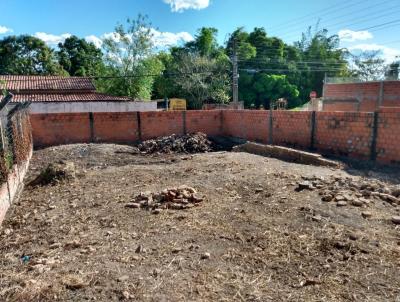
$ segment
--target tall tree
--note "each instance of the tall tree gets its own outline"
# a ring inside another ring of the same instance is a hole
[[[154,48],[152,28],[146,17],[140,15],[135,19],[128,19],[126,26],[119,25],[115,28],[115,32],[112,37],[108,38],[103,41],[103,47],[105,51],[105,61],[106,65],[105,74],[111,78],[98,81],[98,88],[101,90],[111,94],[128,96],[135,98],[147,100],[151,98],[154,81],[156,75],[161,73],[163,68],[162,63],[153,52]]]
[[[10,36],[6,37],[0,41],[0,74],[19,75],[65,75],[67,74],[58,63],[54,55],[54,51],[50,48],[40,39],[27,35],[23,35],[19,36]]]
[[[357,55],[353,55],[353,58],[355,66],[355,75],[361,80],[366,81],[383,80],[387,67],[384,59],[380,58],[380,51],[364,51]]]
[[[71,36],[64,41],[58,45],[59,49],[57,52],[58,59],[61,66],[72,76],[93,76],[98,75],[100,71],[103,67],[102,54],[101,50],[96,47],[93,43],[88,43],[85,39],[81,39],[75,36]]]

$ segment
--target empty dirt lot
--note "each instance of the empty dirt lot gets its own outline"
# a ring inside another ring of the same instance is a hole
[[[128,147],[112,145],[71,145],[35,151],[28,179],[33,179],[46,164],[63,160],[75,163],[76,178],[53,185],[26,188],[21,197],[11,208],[0,230],[0,301],[118,301],[122,300],[145,301],[400,301],[400,229],[391,219],[399,213],[399,205],[381,199],[373,190],[390,191],[399,179],[392,175],[369,173],[367,178],[359,176],[362,172],[301,165],[243,153],[220,152],[190,155],[136,155]],[[182,185],[194,187],[205,200],[190,209],[153,211],[125,207],[142,191],[158,192]],[[394,183],[376,182],[378,176],[390,178]],[[330,194],[334,197],[345,195],[335,201],[321,201]]]

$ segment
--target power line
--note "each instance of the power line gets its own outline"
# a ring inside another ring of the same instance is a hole
[[[333,20],[341,19],[341,18],[349,16],[353,16],[353,21],[354,19],[354,14],[356,14],[362,12],[367,11],[377,6],[381,6],[384,4],[394,1],[395,0],[389,0],[373,5],[357,10],[357,12],[347,13],[343,15],[338,16],[332,19]],[[390,8],[386,8],[382,10],[376,11],[371,14],[370,12],[366,15],[361,16],[361,18],[368,17],[370,17],[376,14],[376,13],[388,11],[390,9],[398,7],[399,6],[395,6]],[[297,33],[297,30],[289,30],[289,31],[280,35],[282,37],[286,37],[291,36],[295,33]],[[348,21],[344,21],[337,23],[327,26],[325,27],[330,27],[339,25],[347,22]],[[358,24],[358,22],[354,23],[352,24]],[[295,25],[298,26],[298,25],[299,24]]]

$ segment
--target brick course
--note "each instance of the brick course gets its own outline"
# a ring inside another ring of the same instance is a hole
[[[313,140],[315,149],[321,153],[345,156],[362,159],[369,159],[372,154],[374,126],[374,113],[358,112],[315,112],[315,119],[314,137],[312,141],[312,112],[273,111],[272,120],[272,132],[270,128],[270,111],[242,110],[216,110],[214,111],[158,112],[122,113],[93,113],[93,125],[91,129],[89,114],[31,114],[31,121],[35,146],[47,146],[71,143],[93,142],[126,143],[132,143],[140,140],[140,133],[143,140],[173,134],[191,133],[200,131],[210,135],[224,135],[242,138],[254,142],[268,143],[272,134],[273,144],[305,149],[310,149]],[[376,145],[377,161],[385,163],[400,163],[400,108],[383,108],[379,114]],[[140,119],[140,129],[139,124],[138,115]]]

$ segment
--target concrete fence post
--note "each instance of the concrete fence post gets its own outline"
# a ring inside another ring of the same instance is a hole
[[[141,122],[141,118],[140,113],[138,110],[136,113],[137,125],[138,136],[140,143],[142,140],[142,135]]]
[[[89,112],[89,119],[90,135],[90,142],[93,143],[95,139],[94,130],[94,117],[93,112]]]
[[[377,157],[377,139],[378,135],[379,117],[379,112],[377,111],[376,110],[373,114],[373,118],[372,131],[371,136],[372,134],[371,140],[370,159],[372,161],[376,161]]]
[[[184,109],[182,112],[182,116],[183,130],[183,134],[186,135],[187,133],[186,117],[186,112]]]
[[[269,118],[269,136],[268,141],[271,146],[273,143],[273,110],[270,105],[269,116],[268,114]]]
[[[315,146],[316,132],[316,111],[312,111],[311,116],[311,133],[310,144],[310,148],[311,150],[315,150]]]

